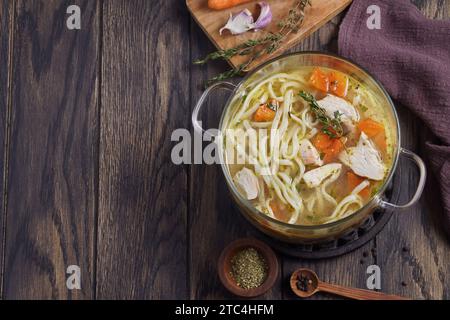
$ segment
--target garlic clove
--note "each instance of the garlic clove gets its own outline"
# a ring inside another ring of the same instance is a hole
[[[222,35],[225,30],[229,30],[233,35],[241,34],[246,32],[252,29],[254,21],[253,17],[251,13],[248,9],[246,9],[236,15],[232,15],[230,12],[230,17],[227,23],[224,27],[219,30],[220,35]]]
[[[255,31],[258,30],[262,29],[268,26],[271,22],[273,17],[270,6],[267,2],[263,1],[264,2],[259,2],[258,4],[260,7],[260,14],[257,20],[254,24],[254,27]]]
[[[254,30],[256,31],[264,28],[268,26],[271,22],[273,17],[270,6],[267,2],[264,1],[257,3],[260,8],[260,14],[256,22],[254,22],[254,19],[250,11],[246,9],[235,15],[230,13],[230,17],[226,25],[219,30],[221,36],[225,30],[230,30],[231,34],[236,35],[244,33],[250,30]]]

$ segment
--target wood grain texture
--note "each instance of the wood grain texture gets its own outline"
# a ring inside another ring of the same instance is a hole
[[[376,239],[378,254],[377,263],[380,267],[382,272],[382,290],[407,296],[418,299],[450,299],[450,253],[450,244],[439,224],[439,216],[441,212],[440,199],[426,187],[419,204],[404,212],[396,214]],[[402,146],[416,152],[426,159],[426,155],[423,145],[424,141],[432,138],[429,131],[420,120],[415,117],[404,107],[398,106],[403,141]],[[396,186],[402,189],[399,201],[404,203],[411,197],[417,185],[418,178],[417,169],[407,161],[403,160],[399,163],[398,175],[402,178]],[[415,3],[427,17],[434,19],[450,19],[450,1],[415,1]],[[436,185],[431,172],[428,177],[427,186]]]
[[[232,200],[228,191],[219,165],[192,165],[190,172],[190,204],[189,233],[190,299],[230,299],[235,297],[227,291],[220,282],[217,271],[217,263],[222,250],[233,240],[251,235],[252,228],[233,205]],[[203,89],[206,80],[226,67],[225,63],[215,63],[205,67],[198,67],[194,66],[191,70],[191,77],[192,107],[198,99]],[[225,91],[217,91],[202,111],[203,124],[205,128],[217,128],[218,123],[227,94]],[[199,27],[192,20],[191,35],[192,60],[214,49]],[[264,299],[281,299],[281,279],[278,280],[273,289],[259,298]]]
[[[10,88],[11,66],[10,60],[11,56],[11,47],[13,39],[11,28],[13,21],[14,3],[10,1],[0,3],[0,30],[3,30],[0,34],[0,66],[2,66],[0,74],[0,160],[0,300],[3,295],[3,286],[4,256],[6,224],[6,212],[5,208],[6,200],[4,194],[4,173],[7,169],[5,158],[7,153],[6,142],[8,134],[8,126],[7,122],[10,112]]]
[[[187,5],[194,18],[203,30],[218,49],[227,49],[235,47],[245,41],[252,39],[257,39],[262,36],[262,32],[249,32],[239,35],[232,35],[227,31],[222,35],[218,32],[228,21],[230,14],[235,14],[247,8],[253,11],[254,16],[257,16],[257,9],[255,3],[246,3],[226,10],[216,11],[209,9],[205,0],[186,0]],[[277,51],[270,55],[265,55],[258,59],[250,66],[249,70],[268,60],[273,58],[281,54],[290,48],[298,44],[321,27],[346,8],[350,4],[352,0],[312,0],[312,6],[306,8],[304,23],[299,31],[288,36]],[[294,7],[297,0],[269,0],[273,17],[273,21],[264,31],[276,33],[278,29],[276,21],[280,21],[285,18],[288,13],[289,9]],[[230,59],[230,63],[235,67],[247,61],[247,57],[238,55]]]
[[[8,180],[8,192],[4,297],[10,299],[93,299],[94,267],[93,251],[94,233],[94,213],[96,180],[95,175],[98,112],[97,103],[97,59],[98,27],[96,1],[85,0],[71,1],[17,1],[15,13],[12,114]],[[72,4],[80,5],[83,14],[82,31],[69,31],[66,27],[66,8]],[[68,291],[66,285],[66,268],[70,265],[79,265],[82,273],[82,290]]]
[[[190,63],[215,49],[189,14],[184,1],[108,0],[11,0],[0,3],[0,157],[0,259],[2,286],[1,298],[10,299],[130,299],[189,298],[204,299],[235,298],[223,288],[217,275],[216,264],[221,251],[232,240],[254,234],[254,230],[233,205],[219,166],[176,166],[172,164],[170,135],[175,128],[190,128],[190,114],[203,89],[204,81],[229,67],[225,62],[215,62],[205,67],[194,66]],[[367,265],[377,264],[381,267],[383,292],[415,298],[450,299],[449,244],[442,231],[439,218],[441,210],[438,196],[426,190],[421,202],[411,210],[395,215],[378,237],[352,253],[333,259],[310,261],[279,256],[283,274],[274,288],[261,299],[295,299],[289,287],[289,277],[296,268],[307,267],[315,270],[322,280],[337,284],[365,288]],[[423,142],[434,137],[406,108],[398,106],[403,136],[403,145],[425,157]],[[308,50],[337,51],[337,35],[341,14],[291,50]],[[394,179],[395,201],[404,202],[416,187],[415,167],[403,160]],[[450,0],[412,0],[430,19],[450,18]],[[202,114],[205,127],[217,126],[227,92],[216,92]],[[82,7],[82,31],[68,31],[65,26],[66,9],[72,3]],[[66,266],[77,263],[82,268],[82,290],[69,292],[66,288]],[[328,299],[334,297],[319,293],[313,299]],[[430,174],[428,185],[436,184]]]
[[[170,139],[173,130],[188,127],[189,109],[189,23],[184,3],[177,0],[161,1],[157,4],[147,0],[131,1],[108,0],[104,2],[101,126],[97,287],[98,299],[171,299],[187,297],[186,245],[187,221],[187,167],[173,165],[171,158],[171,149],[173,145]]]

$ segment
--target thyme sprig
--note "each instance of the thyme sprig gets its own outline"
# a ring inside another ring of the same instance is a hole
[[[208,54],[205,58],[194,61],[194,64],[202,65],[207,63],[207,61],[220,59],[224,60],[229,59],[237,55],[245,56],[251,53],[252,49],[257,46],[266,44],[277,40],[279,36],[275,34],[271,33],[264,38],[258,39],[252,39],[248,40],[241,44],[233,48],[221,50]]]
[[[290,9],[286,18],[278,22],[277,26],[279,30],[275,33],[268,33],[258,39],[254,39],[248,40],[232,48],[221,50],[208,54],[205,58],[194,61],[194,64],[202,65],[207,63],[208,61],[220,59],[223,60],[228,60],[238,55],[241,56],[249,56],[248,60],[242,63],[236,68],[229,70],[214,77],[208,81],[208,85],[218,81],[221,81],[241,75],[260,57],[266,54],[270,55],[276,51],[287,37],[292,33],[298,32],[304,20],[305,16],[304,12],[306,7],[311,5],[311,0],[299,0],[295,2],[294,7]]]
[[[342,124],[341,115],[338,111],[334,112],[334,117],[329,117],[326,113],[325,109],[321,108],[317,102],[314,96],[309,93],[303,91],[299,93],[299,96],[309,103],[311,111],[314,113],[317,119],[322,125],[321,131],[326,134],[332,138],[337,138],[342,137],[344,132]]]

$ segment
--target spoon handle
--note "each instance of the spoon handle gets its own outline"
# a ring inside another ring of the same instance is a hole
[[[362,300],[410,300],[404,297],[393,295],[386,294],[379,292],[369,290],[352,288],[340,286],[328,283],[320,282],[317,289],[320,291],[326,292],[353,299]]]

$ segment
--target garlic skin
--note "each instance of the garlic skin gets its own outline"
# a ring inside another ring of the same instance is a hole
[[[227,23],[224,27],[220,29],[219,33],[222,35],[224,30],[228,30],[234,35],[241,34],[253,29],[254,21],[253,17],[251,13],[248,9],[245,9],[245,10],[236,15],[232,15],[230,12],[230,17]]]
[[[250,11],[246,9],[235,15],[231,14],[229,19],[226,25],[219,30],[221,36],[225,30],[230,30],[231,34],[236,35],[244,33],[251,30],[257,31],[266,27],[271,23],[273,17],[269,3],[263,1],[258,3],[261,12],[256,22],[255,22],[253,17]]]
[[[259,2],[258,4],[260,7],[260,12],[261,12],[257,20],[254,24],[254,30],[256,31],[264,28],[268,26],[272,21],[273,16],[271,10],[270,5],[266,2]]]

